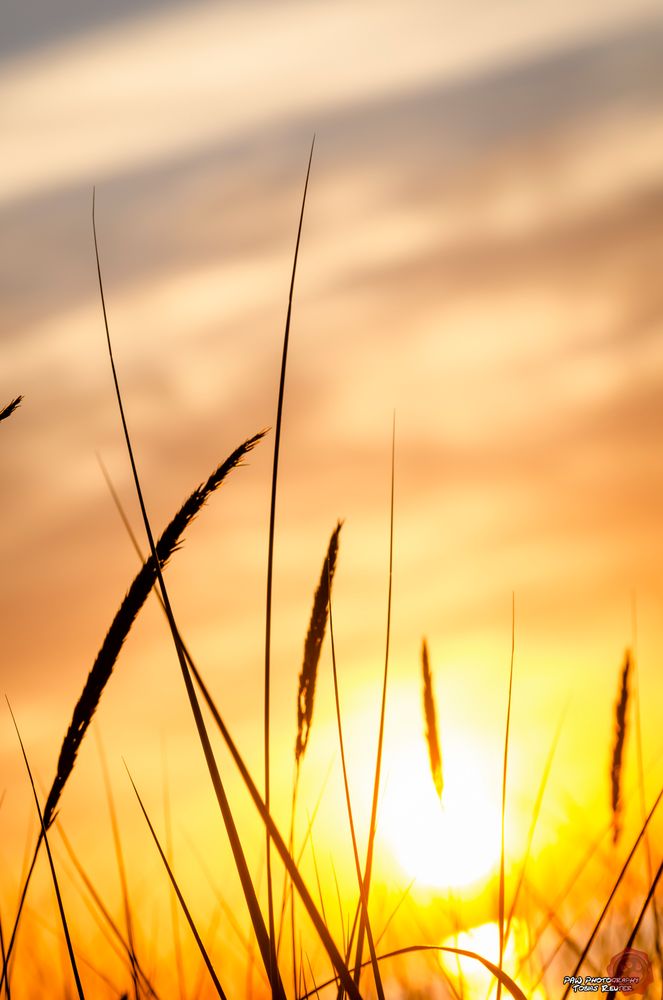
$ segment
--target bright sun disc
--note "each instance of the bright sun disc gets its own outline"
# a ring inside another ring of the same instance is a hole
[[[391,764],[380,814],[380,828],[396,860],[407,875],[421,885],[443,888],[463,888],[481,880],[495,868],[499,859],[500,829],[499,803],[486,787],[478,763],[467,750],[445,761],[445,783],[441,803],[437,796],[424,752],[418,744],[399,746],[398,759]]]

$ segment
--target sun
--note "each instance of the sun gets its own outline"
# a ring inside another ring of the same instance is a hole
[[[469,747],[447,748],[444,761],[444,788],[441,802],[438,797],[430,774],[423,741],[399,744],[397,756],[389,763],[379,821],[382,835],[397,862],[407,876],[420,885],[439,888],[462,889],[482,880],[498,866],[500,852],[500,812],[499,791],[487,781],[478,758]]]

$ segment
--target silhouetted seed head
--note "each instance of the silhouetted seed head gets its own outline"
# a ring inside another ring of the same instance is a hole
[[[0,421],[7,419],[20,405],[23,399],[23,395],[20,395],[14,399],[1,410],[0,411]]]
[[[305,642],[302,668],[299,679],[297,710],[298,718],[295,758],[298,765],[307,748],[311,727],[318,665],[328,617],[329,597],[337,559],[339,534],[342,526],[340,520],[331,536],[318,587],[315,594],[309,626]]]
[[[438,795],[441,800],[443,789],[443,780],[442,763],[437,723],[437,716],[427,644],[425,638],[422,643],[423,702],[426,741],[428,747],[431,775]]]
[[[611,766],[611,796],[613,839],[613,844],[617,843],[621,830],[621,794],[624,750],[629,696],[629,680],[632,660],[630,650],[626,649],[624,663],[622,668],[619,691],[615,709],[615,725],[614,742]]]
[[[73,770],[78,750],[98,705],[123,644],[137,615],[152,589],[157,577],[155,561],[150,556],[145,562],[130,587],[111,625],[95,660],[73,714],[72,720],[63,742],[59,756],[56,775],[44,808],[44,824],[47,828],[53,822],[57,806],[65,784]],[[229,472],[241,463],[243,458],[264,435],[259,433],[242,444],[216,469],[214,473],[190,495],[158,540],[156,550],[162,568],[181,543],[182,536],[209,497],[221,484]]]

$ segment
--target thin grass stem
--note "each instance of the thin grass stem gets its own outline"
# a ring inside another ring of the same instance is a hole
[[[218,995],[223,1000],[228,1000],[222,987],[207,951],[203,943],[190,911],[185,901],[174,874],[162,847],[131,774],[127,767],[127,772],[142,812],[167,873],[174,891],[190,928]]]
[[[396,418],[394,412],[392,428],[390,517],[389,526],[389,558],[387,614],[385,652],[379,729],[370,822],[368,835],[367,854],[363,878],[363,892],[366,900],[362,902],[362,911],[360,915],[354,973],[354,980],[357,985],[361,974],[364,938],[366,931],[366,915],[369,903],[373,861],[374,845],[377,823],[377,814],[381,774],[386,708],[391,625],[393,565],[395,460],[395,440]]]
[[[61,895],[57,876],[44,821],[44,817],[40,805],[32,773],[26,752],[14,714],[7,698],[7,703],[18,738],[33,794],[36,808],[46,849],[61,921],[65,937],[68,954],[78,994],[80,1000],[85,1000],[85,996],[77,965]]]
[[[163,577],[143,496],[123,405],[113,353],[106,309],[95,221],[95,197],[93,192],[92,219],[95,255],[106,339],[118,406],[138,500],[151,555],[155,565],[158,583],[192,713],[229,840],[242,887],[262,956],[268,970],[273,995],[279,1000],[285,1000],[285,992],[272,958],[273,946],[266,929],[239,836],[211,746],[184,653],[182,644]]]
[[[268,813],[271,807],[270,777],[271,645],[273,578],[274,547],[278,474],[286,373],[295,280],[307,193],[315,140],[314,135],[310,151],[302,200],[292,268],[282,352],[275,433],[270,508],[267,566],[265,629],[264,704],[264,765],[265,805]],[[270,831],[266,829],[266,867],[270,948],[270,983],[272,978],[271,970],[276,967],[275,933],[271,857]]]

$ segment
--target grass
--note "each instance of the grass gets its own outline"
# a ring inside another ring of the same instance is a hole
[[[11,401],[0,410],[0,422],[10,417],[20,405],[23,399],[23,395],[19,395]]]
[[[608,921],[625,950],[645,941],[660,954],[656,900],[663,864],[651,864],[649,833],[663,790],[643,816],[626,858],[612,873],[603,872],[604,902],[594,922],[564,914],[581,874],[596,860],[598,841],[592,844],[562,889],[549,899],[535,887],[528,866],[561,725],[555,736],[538,786],[524,853],[515,880],[507,878],[508,769],[514,677],[515,615],[512,608],[511,651],[502,764],[499,869],[494,920],[500,939],[497,960],[459,943],[462,928],[450,900],[435,899],[432,929],[428,910],[414,900],[412,882],[389,907],[375,895],[374,876],[379,830],[389,684],[395,533],[396,434],[392,432],[386,619],[376,747],[370,801],[353,801],[346,721],[342,710],[332,598],[342,522],[332,530],[313,600],[298,685],[289,835],[282,834],[270,790],[273,584],[279,461],[294,286],[313,151],[311,146],[292,267],[280,373],[273,458],[267,560],[263,725],[264,794],[261,790],[219,706],[181,635],[163,571],[182,543],[185,532],[213,496],[265,436],[264,431],[247,438],[188,497],[156,541],[146,506],[113,352],[93,206],[94,247],[107,346],[121,423],[146,540],[146,559],[104,468],[106,480],[142,564],[107,631],[73,712],[42,809],[25,748],[16,728],[39,819],[38,833],[11,922],[0,920],[1,990],[7,1000],[29,997],[30,979],[22,962],[16,965],[16,942],[41,846],[46,850],[69,964],[79,998],[97,996],[81,966],[94,970],[94,962],[77,960],[76,935],[66,916],[57,869],[64,866],[51,850],[51,831],[58,830],[89,908],[122,965],[123,997],[190,1000],[209,995],[234,998],[243,995],[228,982],[228,955],[244,950],[247,996],[252,995],[254,950],[262,962],[261,996],[290,1000],[336,995],[337,1000],[427,996],[473,1000],[478,995],[464,964],[487,971],[490,993],[528,1000],[527,989],[555,1000],[568,997],[573,984],[553,986],[545,971],[552,962],[578,976],[587,968],[602,968],[605,956],[592,965],[595,943]],[[65,788],[73,778],[81,747],[120,659],[127,637],[153,589],[168,624],[191,713],[241,888],[245,910],[236,913],[211,873],[213,857],[199,858],[216,895],[219,913],[226,912],[235,937],[217,947],[214,940],[219,914],[205,927],[175,872],[167,791],[165,847],[149,815],[147,801],[129,777],[168,885],[186,921],[201,965],[197,978],[188,977],[175,914],[172,969],[154,974],[146,955],[134,893],[130,894],[119,825],[105,760],[102,769],[122,896],[122,921],[101,895],[64,832],[61,811],[66,811]],[[355,884],[342,890],[334,859],[330,859],[334,892],[327,890],[315,829],[319,803],[326,794],[326,781],[300,844],[296,833],[301,771],[314,730],[316,695],[321,670],[330,669],[343,794],[335,815],[342,816]],[[618,850],[626,797],[624,761],[633,659],[628,651],[620,674],[609,775],[614,849]],[[447,797],[433,675],[426,640],[421,649],[423,708],[420,733],[441,810]],[[264,849],[266,902],[231,800],[230,764],[255,808]],[[648,874],[645,889],[638,882],[636,913],[616,912],[616,899],[633,874],[633,863],[643,843],[647,848]],[[529,945],[512,960],[507,952],[518,922],[528,925]],[[274,904],[274,861],[284,877],[279,913]],[[0,422],[14,414],[23,399],[19,395],[0,411]],[[357,820],[360,813],[368,818],[364,855]],[[640,744],[640,801],[646,802]],[[441,955],[455,958],[455,972],[440,963]],[[382,940],[396,936],[400,945],[382,948]],[[113,982],[100,967],[95,981]],[[52,996],[62,991],[51,975]],[[661,968],[656,968],[656,988],[661,990]],[[328,633],[330,664],[323,656]],[[312,864],[316,891],[310,889]],[[453,926],[458,943],[449,943]],[[222,763],[217,745],[226,747]]]
[[[623,762],[627,725],[627,716],[629,704],[629,682],[631,667],[631,652],[627,649],[625,656],[620,678],[619,691],[615,709],[614,741],[612,755],[610,772],[611,780],[611,803],[613,826],[613,843],[617,844],[621,831],[622,793]]]
[[[427,643],[425,638],[422,642],[421,658],[422,662],[423,696],[423,711],[425,723],[425,734],[432,780],[438,796],[441,801],[443,792],[443,776],[442,759],[438,729],[437,712]]]

